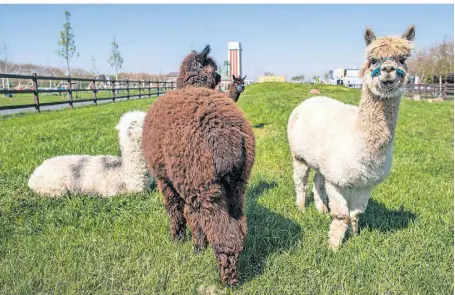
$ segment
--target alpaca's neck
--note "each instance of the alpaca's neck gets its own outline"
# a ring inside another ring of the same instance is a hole
[[[122,144],[120,148],[121,149],[122,165],[122,171],[125,176],[125,181],[127,185],[136,186],[138,182],[142,182],[147,172],[144,155],[142,151],[140,142],[128,142]]]
[[[384,98],[379,97],[371,92],[365,83],[362,89],[362,94],[359,106],[359,111],[357,121],[357,128],[362,133],[364,142],[370,153],[373,155],[384,152],[393,142],[398,116],[399,107],[401,95],[396,97]]]
[[[239,99],[240,95],[239,91],[238,93],[235,86],[231,86],[229,92],[228,96],[234,100],[235,101],[237,101]]]

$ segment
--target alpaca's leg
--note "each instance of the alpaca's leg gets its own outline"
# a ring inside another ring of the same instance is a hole
[[[313,192],[315,205],[317,210],[322,213],[329,213],[327,205],[328,199],[325,187],[325,179],[323,175],[321,173],[317,172],[314,177],[313,180]]]
[[[361,189],[357,189],[354,194],[350,196],[349,208],[350,212],[349,235],[357,235],[359,230],[358,227],[358,219],[360,215],[364,213],[367,207],[369,199],[371,195],[371,188],[365,188]]]
[[[347,200],[343,194],[345,194],[344,189],[331,183],[326,181],[325,185],[328,196],[330,203],[330,213],[333,219],[330,227],[329,238],[329,245],[333,250],[337,250],[340,246],[342,242],[348,227],[349,219],[349,212]]]
[[[183,213],[184,209],[185,202],[178,194],[170,184],[165,181],[161,179],[157,179],[157,184],[159,189],[163,195],[164,205],[167,212],[170,218],[170,224],[171,238],[176,241],[181,241],[185,240],[186,234],[186,220]]]
[[[244,215],[244,202],[246,185],[245,181],[237,180],[225,185],[226,193],[229,197],[228,201],[229,213],[232,218],[238,219]]]
[[[184,214],[186,218],[188,224],[191,229],[192,233],[192,239],[194,247],[194,253],[197,254],[201,252],[206,249],[208,241],[206,236],[199,222],[199,219],[196,211],[193,206],[186,204],[184,210]]]
[[[238,265],[240,252],[243,250],[247,228],[246,216],[242,216],[237,219],[231,217],[229,213],[229,207],[226,201],[226,194],[220,187],[214,186],[202,194],[199,198],[204,200],[200,206],[196,217],[200,223],[205,234],[214,251],[218,263],[220,278],[224,282],[232,285],[238,283]]]
[[[308,185],[309,167],[302,161],[294,158],[293,162],[294,170],[293,179],[294,179],[296,194],[296,203],[300,211],[305,211],[305,202],[307,186]]]

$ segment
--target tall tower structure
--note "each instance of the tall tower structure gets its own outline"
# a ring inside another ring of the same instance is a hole
[[[228,52],[229,72],[229,78],[232,78],[232,75],[239,76],[243,75],[242,74],[241,52],[241,49],[240,42],[228,42]]]

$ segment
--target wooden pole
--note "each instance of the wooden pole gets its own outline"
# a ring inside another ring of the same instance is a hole
[[[127,98],[129,101],[130,97],[130,92],[129,83],[129,79],[126,80],[127,86]]]
[[[35,107],[38,112],[40,112],[40,107],[39,96],[38,87],[37,74],[35,73],[34,72],[33,77],[34,93],[34,99]]]
[[[69,103],[72,109],[73,107],[73,100],[72,89],[71,78],[68,74],[68,82],[69,84],[68,89],[68,93]]]

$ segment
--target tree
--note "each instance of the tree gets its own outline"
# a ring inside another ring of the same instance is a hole
[[[329,74],[327,73],[325,73],[324,76],[325,81],[328,82],[329,78]]]
[[[319,84],[320,77],[316,75],[315,75],[313,76],[312,77],[312,78],[315,84]]]
[[[69,77],[70,69],[70,64],[74,57],[79,57],[79,53],[76,51],[75,40],[75,36],[72,29],[70,21],[71,13],[65,10],[64,12],[66,21],[63,26],[64,28],[60,33],[60,39],[58,43],[61,47],[61,49],[57,51],[58,55],[65,59],[67,67],[67,74]]]
[[[297,75],[299,76],[295,76],[290,79],[293,81],[304,81],[305,79],[305,75]]]
[[[114,35],[113,40],[111,43],[112,49],[110,57],[108,61],[112,68],[113,67],[115,69],[115,73],[116,81],[118,78],[118,69],[119,71],[122,67],[123,63],[123,59],[119,50],[119,46],[116,40]]]
[[[217,67],[217,71],[219,75],[223,78],[225,77],[224,69],[222,64],[218,64]]]
[[[96,67],[96,61],[94,55],[91,56],[92,62],[92,67],[90,71],[90,73],[94,76],[96,76],[98,73],[98,71]]]
[[[437,43],[427,48],[417,51],[415,56],[409,59],[406,63],[408,68],[408,72],[412,75],[419,76],[422,82],[427,82],[432,83],[435,77],[443,77],[453,73],[454,71],[454,40],[446,40],[446,36],[442,42]]]
[[[4,67],[3,71],[6,75],[8,72],[8,47],[5,39],[2,40],[2,45],[1,50],[3,57],[3,63]],[[10,79],[6,78],[6,89],[9,89],[9,80]],[[4,78],[2,79],[3,89],[5,89],[5,80]]]

